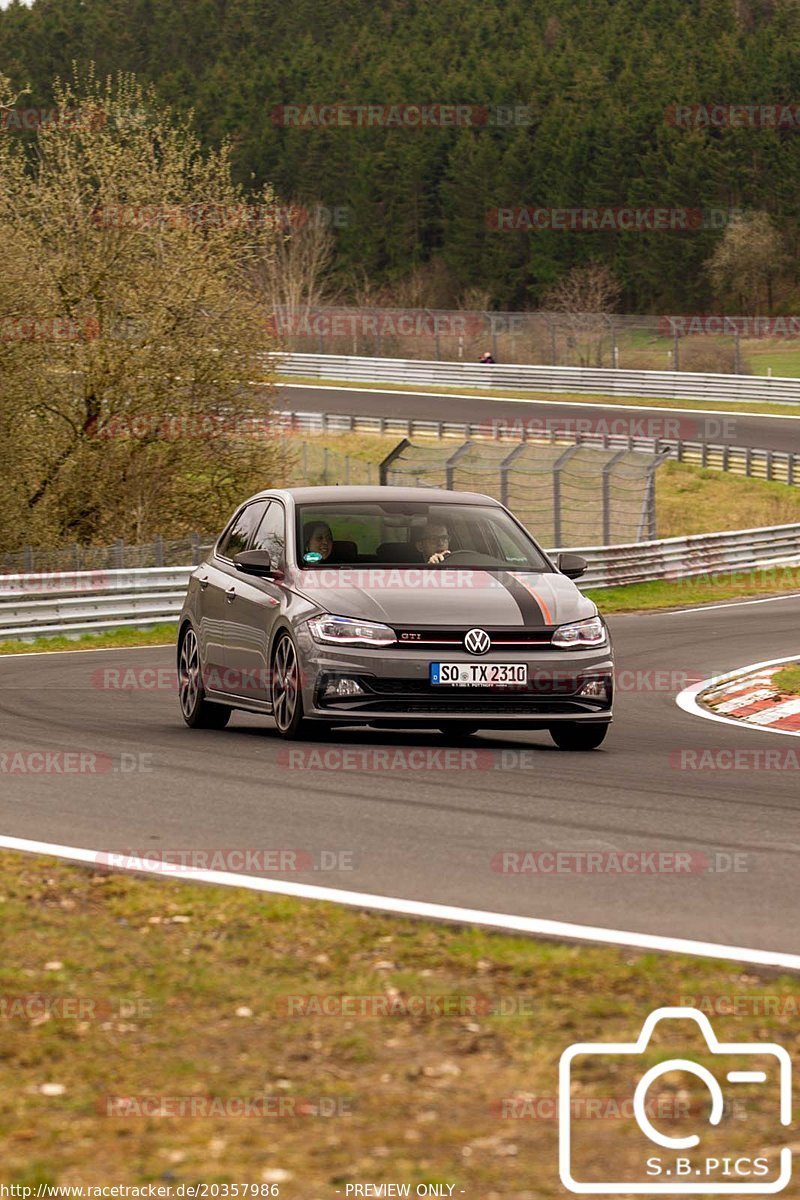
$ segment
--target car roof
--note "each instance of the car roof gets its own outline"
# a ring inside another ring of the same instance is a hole
[[[379,502],[389,500],[400,502],[444,502],[458,504],[484,504],[499,506],[499,502],[491,497],[480,493],[421,487],[367,486],[338,485],[334,486],[302,487],[282,489],[269,489],[258,496],[275,495],[290,497],[298,504],[340,502]]]

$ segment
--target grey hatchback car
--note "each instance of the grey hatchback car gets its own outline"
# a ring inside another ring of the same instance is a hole
[[[562,553],[552,562],[507,508],[486,495],[424,488],[335,486],[267,490],[251,498],[238,509],[203,562],[192,574],[180,617],[177,648],[180,705],[184,721],[193,728],[224,728],[234,708],[271,716],[283,738],[313,735],[321,726],[428,727],[458,737],[486,729],[547,729],[561,750],[590,750],[600,745],[611,722],[614,680],[611,638],[595,604],[571,582],[586,569],[582,557]]]

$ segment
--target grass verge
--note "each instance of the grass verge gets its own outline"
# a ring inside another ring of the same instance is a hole
[[[744,477],[706,468],[668,461],[656,471],[656,520],[658,537],[687,536],[693,534],[800,522],[800,488],[783,483]]]
[[[177,623],[164,623],[147,630],[125,627],[96,634],[85,634],[75,638],[63,636],[41,637],[32,641],[14,640],[0,641],[0,655],[18,654],[47,651],[72,651],[90,649],[110,649],[131,646],[160,645],[175,642]]]
[[[587,589],[586,594],[595,601],[604,614],[659,610],[743,599],[752,599],[785,593],[800,592],[800,567],[778,567],[748,571],[729,570],[673,581],[655,581],[601,589]]]
[[[598,947],[575,947],[171,880],[151,880],[0,851],[4,951],[0,965],[0,1173],[6,1185],[278,1181],[282,1197],[332,1196],[348,1182],[388,1181],[451,1183],[475,1196],[546,1197],[562,1195],[557,1176],[557,1128],[553,1112],[559,1055],[574,1040],[631,1040],[653,1007],[681,1002],[728,1014],[713,1017],[717,1035],[735,1041],[773,1038],[792,1050],[799,1044],[797,980],[724,963]],[[757,1112],[749,1122],[725,1121],[726,1154],[778,1137],[777,1115],[765,1127]],[[348,1015],[307,1015],[308,996],[355,997]],[[582,1123],[604,1154],[626,1122],[602,1119]],[[157,1098],[168,1114],[189,1103],[195,1097],[195,1116],[136,1116]],[[232,1114],[244,1099],[281,1114],[240,1119]],[[596,1069],[583,1094],[588,1098],[609,1096],[609,1084]],[[539,1115],[519,1107],[521,1097],[548,1101]],[[394,1014],[358,1015],[393,1002]]]
[[[800,695],[800,664],[795,663],[787,666],[778,671],[772,678],[772,684],[781,691],[790,695]]]

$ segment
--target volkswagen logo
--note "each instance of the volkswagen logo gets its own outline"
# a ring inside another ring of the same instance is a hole
[[[481,655],[487,653],[491,647],[491,641],[489,635],[485,630],[478,628],[473,628],[467,632],[464,638],[464,644],[467,651],[475,655]]]

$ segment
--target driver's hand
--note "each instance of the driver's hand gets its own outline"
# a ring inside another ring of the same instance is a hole
[[[442,552],[436,553],[430,556],[428,560],[428,564],[436,564],[442,562],[451,553],[450,549]]]

